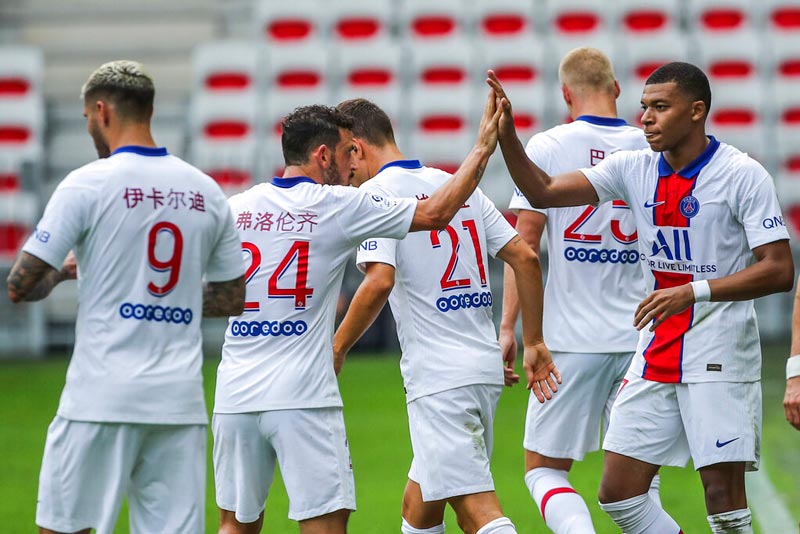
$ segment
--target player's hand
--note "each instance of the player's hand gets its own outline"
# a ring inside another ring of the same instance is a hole
[[[511,103],[502,85],[492,69],[487,72],[487,82],[493,90],[497,101],[496,106],[502,113],[498,125],[498,135],[503,138],[516,138],[516,134]]]
[[[498,123],[502,114],[497,105],[497,100],[494,91],[490,91],[486,101],[482,117],[480,122],[476,146],[490,155],[493,153],[496,147],[498,138]]]
[[[787,380],[785,395],[783,403],[787,421],[798,430],[800,430],[800,377],[794,377]]]
[[[524,362],[523,366],[526,374],[527,382],[527,389],[530,389],[541,404],[552,398],[552,394],[558,390],[558,386],[562,381],[561,376],[553,361],[549,351],[543,341],[536,344],[524,347]]]
[[[73,280],[77,279],[77,261],[74,252],[70,251],[65,259],[60,271],[61,280]]]
[[[637,330],[643,329],[647,324],[652,323],[649,329],[652,332],[668,318],[681,312],[694,303],[694,293],[690,284],[683,285],[654,291],[639,304],[635,313],[634,324]]]
[[[519,375],[515,373],[514,368],[517,352],[517,344],[516,337],[513,331],[506,331],[501,329],[499,337],[499,342],[502,354],[504,365],[504,381],[506,386],[510,387],[518,383],[520,379]]]

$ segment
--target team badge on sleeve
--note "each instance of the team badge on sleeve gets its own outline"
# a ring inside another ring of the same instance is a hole
[[[396,201],[392,199],[388,199],[376,194],[370,194],[368,196],[371,202],[376,208],[384,210],[390,210],[396,205]]]

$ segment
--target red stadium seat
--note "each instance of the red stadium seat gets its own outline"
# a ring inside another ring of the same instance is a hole
[[[677,31],[665,31],[654,33],[629,33],[624,40],[618,41],[615,67],[615,72],[620,80],[629,80],[636,90],[636,107],[641,93],[642,86],[651,73],[663,64],[673,61],[689,61],[689,44],[685,36]]]
[[[435,46],[430,46],[427,42],[417,41],[411,41],[408,46],[409,56],[409,72],[412,83],[440,87],[452,87],[467,86],[470,81],[470,75],[474,72],[474,52],[471,40],[455,37],[442,40]]]
[[[327,33],[329,22],[327,4],[319,0],[294,0],[290,2],[283,2],[272,0],[261,0],[256,4],[255,19],[259,28],[259,32],[267,40],[274,43],[296,43],[319,38]]]
[[[388,35],[388,28],[391,22],[393,6],[391,0],[373,0],[366,2],[359,0],[338,0],[329,4],[332,11],[332,31],[334,39],[344,42],[353,41],[363,45],[376,40],[385,39]]]
[[[752,14],[753,9],[749,0],[689,0],[689,26],[691,30],[704,33],[733,33],[752,28],[754,23]]]
[[[263,53],[260,44],[246,41],[213,41],[197,46],[193,53],[192,64],[195,91],[222,92],[238,92],[254,90],[260,90],[262,85],[263,59]]]
[[[618,0],[618,25],[624,36],[641,36],[646,35],[651,36],[675,31],[678,26],[678,20],[680,13],[680,6],[677,0],[662,0],[658,2],[653,2],[649,0]]]
[[[747,29],[732,33],[710,33],[698,30],[693,36],[699,66],[708,74],[713,86],[719,83],[740,83],[759,79],[762,75],[762,69],[768,56],[763,49],[763,39],[753,30]]]
[[[9,265],[13,260],[36,224],[36,220],[39,215],[39,209],[36,195],[32,193],[19,192],[15,193],[8,193],[0,195],[0,264]]]
[[[44,61],[42,51],[36,48],[22,45],[0,45],[0,99],[14,99],[34,97],[41,94],[42,90],[44,71]]]
[[[747,82],[739,82],[730,84],[720,83],[713,86],[712,103],[707,125],[709,133],[745,152],[769,168],[772,164],[773,154],[766,142],[766,129],[763,109],[766,89],[760,79]]]
[[[473,6],[478,34],[485,40],[498,39],[518,38],[531,35],[534,29],[533,15],[535,11],[534,4],[531,0],[494,0],[490,2],[478,2]]]
[[[474,110],[472,94],[469,88],[441,88],[418,85],[410,92],[411,121],[409,131],[409,153],[418,158],[426,165],[438,167],[448,171],[458,168],[472,143],[474,133],[471,127],[471,117]]]
[[[427,0],[405,0],[400,6],[400,16],[402,27],[401,31],[413,40],[425,40],[449,38],[459,35],[465,30],[466,4],[461,0],[438,0],[434,3]]]
[[[613,10],[609,10],[607,5],[591,0],[560,0],[556,2],[550,2],[546,3],[549,26],[553,34],[574,37],[583,37],[601,33],[608,29]]]
[[[356,43],[344,42],[337,47],[333,54],[339,72],[340,82],[337,86],[335,102],[339,102],[350,98],[361,97],[372,101],[378,105],[392,118],[398,117],[400,104],[402,51],[398,42],[387,39],[379,39],[369,43],[371,54],[364,54],[362,45]]]

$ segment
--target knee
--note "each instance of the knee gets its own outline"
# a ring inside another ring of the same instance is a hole
[[[627,495],[623,495],[622,488],[617,486],[610,482],[602,479],[598,491],[598,499],[599,503],[604,504],[612,503],[621,501],[628,497]]]

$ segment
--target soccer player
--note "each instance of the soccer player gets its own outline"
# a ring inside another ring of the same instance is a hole
[[[491,317],[492,295],[487,274],[487,253],[504,260],[520,275],[520,299],[523,305],[524,360],[528,384],[542,403],[557,389],[558,372],[542,339],[541,274],[537,255],[520,238],[487,197],[476,190],[444,230],[409,235],[403,239],[371,239],[360,244],[356,259],[365,276],[334,338],[334,355],[339,370],[348,351],[374,320],[388,299],[395,318],[402,351],[401,368],[405,387],[412,447],[414,455],[403,499],[401,531],[405,534],[445,534],[444,509],[448,501],[455,510],[459,525],[466,533],[493,534],[517,533],[513,525],[503,513],[495,492],[490,467],[493,438],[493,419],[503,384],[511,385],[520,379],[513,372],[514,353],[507,359],[505,368]],[[391,197],[427,198],[449,179],[449,174],[405,158],[396,144],[390,119],[378,106],[361,98],[340,103],[338,109],[353,118],[356,170],[352,182],[373,193]]]
[[[784,406],[786,418],[789,423],[800,431],[800,284],[798,284],[798,288],[795,295],[792,319],[792,331],[791,354],[787,362],[786,370],[787,380],[784,401]]]
[[[133,533],[175,532],[201,534],[204,530],[207,419],[202,382],[201,316],[229,316],[243,309],[245,286],[239,240],[225,196],[214,180],[156,145],[150,131],[154,92],[153,82],[138,62],[115,60],[98,68],[83,86],[84,114],[100,159],[73,171],[59,184],[32,236],[27,240],[7,280],[11,301],[41,300],[63,279],[74,276],[74,259],[61,264],[71,249],[77,258],[79,289],[76,341],[58,411],[48,430],[40,477],[36,521],[42,533],[113,532],[122,498],[127,493],[130,510],[130,528]]]
[[[347,259],[358,244],[370,237],[403,238],[408,232],[444,228],[474,190],[496,145],[496,126],[499,116],[493,92],[489,93],[476,144],[454,177],[426,201],[388,198],[351,187],[336,186],[347,182],[351,171],[353,142],[351,119],[333,108],[322,106],[300,107],[283,120],[282,145],[286,168],[283,176],[230,198],[247,260],[247,294],[244,314],[230,319],[219,367],[213,421],[216,492],[221,515],[221,533],[260,533],[265,503],[277,459],[290,501],[289,518],[299,521],[302,534],[344,534],[350,511],[355,509],[354,483],[334,366],[332,344],[335,308]]]
[[[691,456],[703,482],[709,524],[713,533],[752,533],[751,517],[746,500],[744,471],[757,468],[760,446],[761,407],[759,338],[752,299],[792,288],[793,262],[772,179],[764,168],[742,152],[705,134],[705,122],[712,99],[706,74],[691,64],[676,62],[659,67],[647,80],[641,97],[645,136],[651,149],[617,152],[593,167],[551,177],[528,159],[514,132],[510,105],[496,79],[489,80],[501,99],[500,140],[506,163],[517,186],[535,207],[581,205],[623,199],[630,208],[637,226],[640,257],[646,285],[654,289],[638,306],[633,322],[641,332],[636,354],[614,402],[604,444],[604,471],[599,494],[601,506],[625,533],[679,533],[680,527],[648,496],[648,488],[660,465],[684,465]],[[596,314],[604,313],[605,303],[599,303]]]
[[[601,429],[607,424],[610,407],[636,350],[638,333],[629,322],[644,291],[634,222],[628,206],[616,199],[613,204],[536,210],[517,188],[509,207],[518,211],[517,232],[537,252],[546,225],[549,248],[549,273],[544,295],[544,336],[558,369],[570,378],[551,402],[542,404],[530,396],[524,437],[526,484],[549,528],[557,534],[594,533],[589,509],[567,480],[574,461],[599,448]],[[526,155],[550,175],[593,166],[617,150],[646,148],[643,132],[617,117],[616,100],[620,92],[609,58],[598,49],[577,47],[563,58],[559,67],[562,94],[573,122],[536,134],[527,144]],[[500,345],[504,355],[517,353],[514,329],[519,313],[514,271],[506,265]],[[605,313],[598,314],[595,307],[601,302]]]

